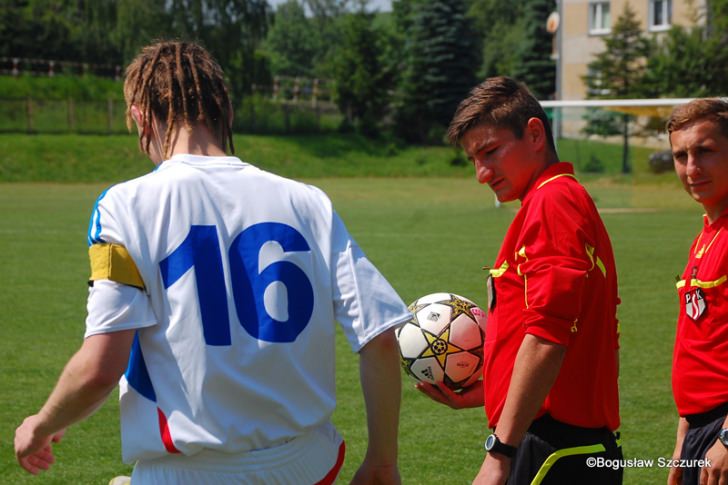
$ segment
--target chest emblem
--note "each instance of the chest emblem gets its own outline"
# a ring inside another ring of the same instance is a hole
[[[685,312],[692,320],[697,321],[705,312],[707,308],[703,291],[699,288],[696,288],[691,291],[687,292],[684,296]]]

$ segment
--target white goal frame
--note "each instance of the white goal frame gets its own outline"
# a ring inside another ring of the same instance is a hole
[[[627,113],[632,114],[647,114],[653,107],[657,112],[657,108],[671,107],[687,103],[697,98],[656,98],[646,99],[600,99],[578,100],[548,100],[540,101],[541,107],[546,108],[605,108]],[[551,126],[555,143],[560,136],[560,123],[559,116],[555,116]]]

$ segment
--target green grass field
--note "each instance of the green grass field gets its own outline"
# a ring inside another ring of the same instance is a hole
[[[409,146],[395,140],[370,140],[359,135],[334,133],[322,135],[235,135],[234,142],[238,156],[265,169],[290,177],[452,177],[457,178],[472,177],[472,168],[460,151],[448,146]],[[151,170],[151,164],[138,150],[136,137],[131,135],[25,135],[0,133],[0,182],[15,182],[108,183],[139,176]],[[562,160],[571,161],[579,172],[593,156],[605,161],[602,173],[584,175],[589,180],[607,177],[619,180],[625,179],[619,172],[621,161],[621,146],[593,141],[564,139],[559,141],[558,147]],[[672,174],[653,175],[647,171],[648,155],[652,150],[634,146],[629,154],[635,171],[628,179],[637,183],[674,182]]]
[[[86,224],[94,199],[105,186],[100,184],[0,184],[0,253],[3,257],[0,296],[2,338],[0,342],[0,387],[3,401],[0,410],[0,478],[1,483],[106,484],[111,477],[131,471],[120,462],[117,394],[91,419],[70,429],[57,451],[57,465],[40,479],[32,479],[15,464],[12,448],[14,429],[25,415],[39,409],[65,362],[80,344],[84,326],[87,267]],[[589,179],[587,185],[597,202],[613,240],[620,278],[622,341],[621,374],[622,432],[625,457],[655,459],[671,455],[676,421],[670,386],[670,366],[677,302],[673,278],[682,270],[689,244],[701,225],[699,208],[667,177],[649,183],[611,178]],[[309,180],[327,191],[358,242],[407,302],[429,292],[454,291],[483,304],[485,299],[483,264],[491,263],[516,208],[513,204],[495,209],[492,194],[469,177],[421,178],[325,178]],[[400,469],[405,484],[434,483],[469,484],[483,457],[482,443],[487,431],[482,409],[454,411],[429,401],[413,389],[413,382],[405,376],[400,434]],[[339,407],[333,419],[347,440],[347,457],[342,474],[342,483],[351,478],[363,454],[366,431],[355,357],[340,334],[337,379]],[[666,469],[627,469],[627,484],[665,483]]]

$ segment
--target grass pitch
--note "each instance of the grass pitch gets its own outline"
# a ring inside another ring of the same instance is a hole
[[[3,404],[0,408],[0,478],[1,483],[105,484],[115,475],[131,473],[120,461],[118,406],[114,395],[91,419],[70,429],[62,443],[56,446],[57,464],[40,479],[34,479],[15,464],[12,448],[14,429],[25,415],[36,411],[47,396],[62,367],[81,342],[84,327],[87,268],[86,225],[95,198],[103,185],[0,184],[0,252],[3,256],[0,296],[2,338],[0,342],[0,386]],[[620,279],[622,435],[626,458],[655,459],[672,455],[676,420],[670,387],[670,367],[677,304],[673,277],[682,270],[690,243],[701,226],[700,210],[673,182],[640,185],[598,179],[588,184],[612,237]],[[509,204],[496,210],[491,192],[466,178],[345,178],[311,180],[328,192],[353,235],[406,302],[435,291],[452,291],[485,305],[484,274],[480,266],[491,263],[517,206]],[[470,483],[484,456],[482,444],[488,430],[482,409],[454,411],[430,401],[413,388],[413,382],[405,376],[400,431],[400,468],[404,483]],[[340,334],[337,358],[338,408],[333,419],[347,441],[347,456],[340,482],[349,481],[363,456],[366,431],[364,408],[358,381],[357,358]],[[665,483],[667,469],[626,469],[626,484]]]

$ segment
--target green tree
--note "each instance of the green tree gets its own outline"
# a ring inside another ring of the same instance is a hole
[[[4,3],[0,11],[0,19],[2,23],[2,30],[0,34],[1,45],[0,50],[3,56],[58,60],[79,60],[77,52],[71,40],[71,32],[73,28],[74,6],[70,1],[48,0],[12,0]]]
[[[652,44],[642,31],[634,9],[627,3],[609,34],[603,38],[605,47],[588,66],[588,74],[582,78],[587,86],[587,98],[623,98],[639,97],[643,88],[646,69],[646,63]],[[627,174],[631,171],[629,161],[629,132],[630,114],[596,113],[592,111],[587,116],[587,125],[584,131],[588,134],[618,134],[610,131],[620,125],[623,140],[623,149],[622,172]]]
[[[314,60],[317,55],[319,45],[317,33],[311,20],[306,17],[303,5],[297,0],[290,0],[280,5],[275,12],[273,24],[268,32],[264,45],[271,62],[271,70],[274,75],[313,77],[314,67]]]
[[[717,35],[725,39],[728,38],[728,0],[706,0],[707,14],[707,25],[709,35]]]
[[[115,0],[99,0],[89,1],[77,2],[72,19],[74,20],[70,37],[71,41],[76,47],[79,58],[87,62],[98,64],[121,64],[123,60],[120,50],[114,43],[109,33],[115,28],[117,21],[117,6]]]
[[[270,84],[269,62],[257,52],[266,34],[270,22],[271,10],[266,0],[171,0],[168,9],[172,31],[179,37],[200,42],[209,50],[224,69],[233,94],[233,103],[239,107],[243,97],[251,93],[253,84]]]
[[[432,0],[428,1],[412,2],[415,7],[409,13],[411,25],[405,45],[404,71],[399,83],[395,105],[397,132],[410,141],[425,142],[441,141],[447,126],[459,102],[475,84],[475,73],[479,66],[479,61],[477,37],[466,14],[466,0]]]
[[[641,29],[640,23],[630,4],[626,3],[623,11],[615,23],[610,33],[603,37],[604,45],[604,50],[595,56],[594,60],[588,64],[589,73],[583,78],[586,83],[588,98],[626,98],[638,95],[646,69],[645,61],[648,57],[652,45]]]
[[[151,43],[154,39],[168,36],[171,31],[171,18],[165,9],[164,2],[160,0],[151,1],[147,0],[117,0],[116,24],[109,34],[111,40],[119,51],[124,64],[129,63],[138,52],[140,48]]]
[[[225,69],[235,97],[234,103],[239,106],[243,96],[251,94],[253,85],[271,85],[270,67],[268,60],[258,52],[266,35],[270,23],[271,11],[267,0],[208,0],[212,9],[209,20],[214,27],[205,40],[217,59]]]
[[[708,0],[706,9],[698,8],[695,0],[687,0],[689,11],[688,16],[689,26],[673,25],[668,32],[654,40],[640,90],[641,95],[648,98],[671,97],[698,97],[723,96],[728,94],[728,87],[724,81],[728,76],[728,51],[724,48],[728,40],[728,0]],[[664,117],[655,116],[649,118],[642,128],[647,134],[662,133],[664,129]]]
[[[515,76],[516,67],[521,57],[521,47],[526,35],[526,7],[528,0],[513,0],[508,3],[508,8],[504,8],[502,0],[471,0],[468,15],[473,21],[475,30],[482,35],[482,65],[478,72],[479,77],[488,77],[500,75]]]
[[[517,49],[517,56],[513,70],[513,76],[520,81],[524,82],[538,99],[547,99],[552,98],[556,90],[556,67],[555,62],[552,58],[552,46],[553,36],[546,29],[546,21],[556,7],[553,0],[527,0],[525,8],[525,13],[523,17],[524,31]]]
[[[120,52],[110,37],[109,32],[115,28],[117,8],[113,0],[82,1],[60,0],[5,0],[0,11],[0,56],[92,63],[97,64],[120,64],[122,60]]]
[[[725,82],[728,77],[728,49],[725,48],[728,43],[728,0],[707,0],[707,37],[704,51],[702,55],[710,60],[709,69],[711,74],[706,81],[706,86],[709,93],[714,96],[728,94],[728,87]]]
[[[311,13],[311,19],[315,32],[316,52],[313,59],[314,75],[320,78],[332,78],[334,69],[333,62],[335,49],[339,44],[343,36],[341,31],[342,25],[340,21],[349,8],[349,0],[303,0],[304,4]]]
[[[647,68],[643,82],[642,91],[645,97],[653,98],[666,97],[701,97],[710,95],[710,87],[713,83],[711,79],[715,71],[712,66],[713,60],[710,56],[705,55],[706,43],[706,33],[704,28],[700,26],[688,28],[681,26],[673,26],[660,42],[656,42],[653,52],[648,61]]]
[[[388,92],[390,85],[390,77],[380,57],[383,51],[384,35],[373,27],[373,14],[367,13],[363,5],[357,12],[345,16],[342,20],[342,39],[334,55],[333,68],[335,83],[335,97],[340,110],[346,114],[347,120],[354,123],[361,132],[371,135],[376,133],[378,123],[385,111],[389,100]]]

